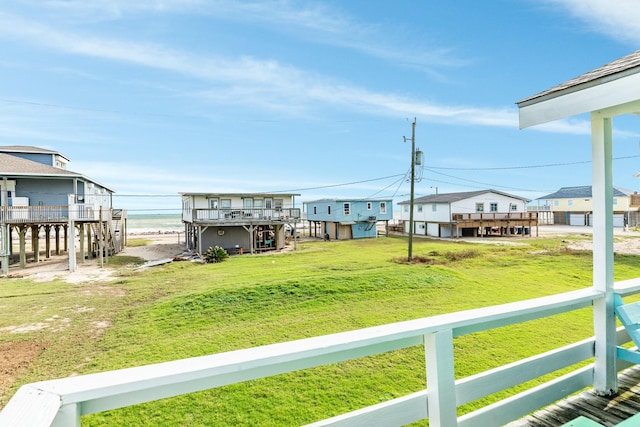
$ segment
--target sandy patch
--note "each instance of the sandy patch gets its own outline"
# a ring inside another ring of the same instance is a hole
[[[48,282],[59,278],[69,283],[75,284],[108,282],[117,278],[117,269],[112,268],[106,263],[101,267],[98,259],[86,260],[77,260],[76,271],[69,273],[68,258],[65,254],[54,256],[36,263],[28,263],[25,269],[15,265],[10,266],[9,277],[14,278],[26,278],[38,282]],[[171,258],[184,252],[185,248],[184,241],[180,243],[178,234],[168,233],[166,234],[149,234],[129,236],[129,239],[139,238],[151,241],[146,246],[127,246],[118,255],[138,257],[147,261],[156,261]]]

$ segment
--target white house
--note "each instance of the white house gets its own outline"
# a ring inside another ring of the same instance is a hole
[[[414,234],[438,237],[450,237],[462,235],[477,235],[479,229],[482,234],[489,232],[496,231],[509,234],[514,231],[512,227],[532,227],[532,216],[537,220],[537,213],[527,213],[525,206],[529,201],[528,199],[489,189],[479,191],[437,194],[427,196],[415,199],[413,216],[414,226]],[[409,232],[410,207],[410,201],[399,202],[401,209],[400,218],[405,224],[404,232]]]

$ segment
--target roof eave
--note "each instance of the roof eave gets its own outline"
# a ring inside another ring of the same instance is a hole
[[[518,102],[520,125],[521,129],[550,122],[585,113],[599,111],[611,116],[623,114],[637,114],[640,110],[640,69],[635,68],[630,70],[555,91],[545,92]]]

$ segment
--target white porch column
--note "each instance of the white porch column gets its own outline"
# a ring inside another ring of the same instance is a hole
[[[68,227],[66,232],[66,236],[68,244],[68,264],[70,272],[76,272],[76,257],[75,234],[75,224],[73,219],[69,219]]]
[[[605,299],[594,301],[594,330],[596,339],[595,356],[595,369],[594,388],[597,394],[608,395],[617,392],[616,346],[615,335],[616,324],[613,309],[613,204],[612,163],[612,119],[594,111],[591,115],[592,139],[593,238],[593,288],[606,293]]]

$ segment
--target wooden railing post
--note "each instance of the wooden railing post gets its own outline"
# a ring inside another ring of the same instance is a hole
[[[453,344],[453,331],[449,329],[425,335],[424,339],[427,373],[427,388],[429,423],[430,427],[457,427],[457,410],[455,387]]]

